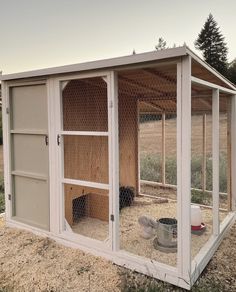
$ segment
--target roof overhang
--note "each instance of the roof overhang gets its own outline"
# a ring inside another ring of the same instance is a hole
[[[75,64],[62,66],[43,69],[36,70],[17,73],[2,75],[0,80],[9,80],[26,78],[46,76],[50,75],[54,75],[84,71],[88,71],[104,69],[121,67],[129,65],[135,65],[143,63],[147,63],[155,61],[174,58],[183,56],[187,54],[186,47],[179,47],[177,48],[173,48],[169,49],[138,54],[120,57],[89,62]]]
[[[129,66],[131,67],[139,65],[150,64],[154,62],[163,62],[166,60],[171,61],[188,55],[200,66],[209,72],[213,77],[218,79],[221,85],[231,89],[235,91],[236,87],[228,80],[208,64],[199,57],[192,51],[186,46],[181,47],[173,48],[163,50],[155,51],[132,55],[114,58],[95,61],[75,64],[56,67],[23,72],[10,74],[1,75],[0,80],[6,81],[11,80],[31,78],[37,78],[63,74],[77,73],[86,71],[90,71],[112,69],[118,70]]]

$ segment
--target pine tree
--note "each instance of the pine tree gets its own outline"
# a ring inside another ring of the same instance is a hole
[[[227,74],[227,57],[228,49],[224,40],[225,39],[221,33],[217,23],[213,17],[210,13],[202,29],[199,34],[197,39],[195,42],[195,47],[202,51],[205,61],[222,74],[226,76]]]
[[[236,84],[236,59],[235,59],[229,64],[228,73],[228,79],[235,84]]]
[[[166,42],[161,36],[158,40],[158,44],[155,46],[156,50],[161,50],[166,49]]]

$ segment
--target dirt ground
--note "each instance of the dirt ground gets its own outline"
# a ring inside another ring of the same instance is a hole
[[[9,292],[54,291],[72,292],[89,291],[93,292],[102,291],[163,291],[183,291],[183,290],[160,281],[154,281],[147,277],[116,266],[104,259],[87,254],[79,250],[64,247],[47,238],[43,238],[24,231],[5,227],[3,220],[0,220],[0,291]],[[194,286],[192,291],[236,291],[236,271],[235,267],[236,249],[236,223],[225,238],[220,247],[198,281]],[[156,286],[155,290],[148,290],[150,280]]]
[[[71,291],[120,291],[120,279],[117,267],[104,259],[87,254],[79,250],[69,248],[56,244],[53,240],[36,236],[28,232],[11,228],[5,228],[1,222],[0,229],[0,291],[9,291],[26,292],[30,291],[34,292],[39,291],[58,291],[62,292]]]

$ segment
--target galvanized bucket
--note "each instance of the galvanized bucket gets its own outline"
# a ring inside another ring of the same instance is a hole
[[[157,236],[158,244],[164,247],[176,247],[177,245],[177,220],[173,218],[162,218],[158,220]]]

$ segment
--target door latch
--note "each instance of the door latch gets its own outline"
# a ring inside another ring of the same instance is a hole
[[[46,147],[49,143],[48,135],[45,135],[45,141]]]
[[[60,143],[60,135],[58,133],[57,138],[57,144],[59,147]]]

